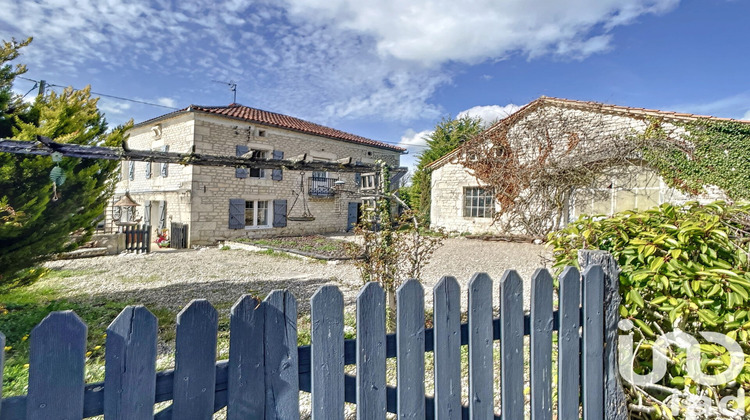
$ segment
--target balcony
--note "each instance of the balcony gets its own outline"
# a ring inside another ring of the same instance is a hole
[[[313,198],[333,198],[335,195],[335,191],[334,189],[337,178],[321,177],[308,177],[308,195]]]

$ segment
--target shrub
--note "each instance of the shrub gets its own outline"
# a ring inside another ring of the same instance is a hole
[[[634,372],[644,375],[652,370],[652,346],[659,334],[680,330],[700,339],[699,331],[719,332],[739,342],[745,354],[750,354],[750,265],[747,260],[750,253],[750,205],[729,205],[723,202],[702,205],[692,202],[682,206],[664,205],[642,212],[628,211],[606,218],[599,216],[583,216],[560,231],[551,233],[547,244],[553,248],[555,267],[560,270],[567,265],[578,266],[577,253],[578,249],[600,249],[610,252],[621,266],[620,289],[623,301],[619,309],[622,317],[632,321],[634,338],[638,351],[634,360]],[[714,388],[696,383],[685,371],[686,350],[673,345],[668,350],[668,372],[657,386],[646,389],[630,386],[631,400],[655,418],[672,418],[664,403],[670,399],[688,397],[687,393],[706,395],[713,398],[723,395],[737,395],[738,387],[743,387],[746,394],[750,395],[750,359],[746,355],[744,368],[734,382]],[[726,370],[730,359],[724,347],[702,343],[700,366],[706,374],[717,374]],[[750,397],[744,403],[750,410]]]

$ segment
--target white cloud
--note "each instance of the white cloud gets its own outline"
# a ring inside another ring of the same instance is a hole
[[[418,155],[426,149],[427,140],[434,130],[430,129],[418,131],[409,128],[402,136],[398,145],[407,149],[409,154],[402,156],[401,164],[409,168],[410,173],[413,173],[416,168],[417,160]],[[480,117],[486,126],[495,121],[506,117],[518,110],[520,106],[513,104],[508,104],[503,106],[498,105],[476,106],[460,112],[456,115],[458,119],[464,116],[476,117]]]
[[[407,149],[408,153],[401,157],[401,165],[408,168],[410,174],[413,174],[416,168],[418,155],[426,149],[426,140],[435,130],[423,130],[418,132],[409,128],[402,136],[398,144],[399,146]]]
[[[497,0],[458,1],[452,0],[386,0],[375,2],[363,2],[356,0],[287,0],[291,5],[290,12],[300,18],[311,19],[368,34],[376,40],[376,47],[381,54],[428,64],[437,64],[449,61],[474,63],[492,58],[501,58],[516,52],[533,57],[551,53],[566,56],[584,56],[607,49],[610,42],[609,32],[615,27],[632,23],[638,17],[647,14],[659,14],[672,10],[680,0],[535,0],[531,1]]]
[[[112,100],[107,98],[100,98],[98,104],[98,108],[104,113],[108,120],[108,121],[113,119],[109,117],[123,116],[127,111],[131,109],[131,104],[127,102],[117,101]]]
[[[483,106],[476,106],[461,112],[457,115],[458,118],[466,116],[475,117],[479,117],[485,125],[490,125],[496,121],[507,117],[518,110],[520,106],[513,104],[509,104],[504,106],[495,105]]]
[[[216,91],[210,80],[235,80],[238,84],[238,101],[253,98],[248,104],[287,113],[324,123],[345,118],[360,118],[407,121],[435,118],[445,112],[431,101],[435,91],[453,79],[447,64],[455,62],[473,63],[520,54],[532,58],[548,54],[576,59],[611,48],[611,29],[632,22],[641,15],[667,12],[677,5],[680,0],[536,0],[527,3],[516,0],[478,0],[466,3],[453,0],[385,0],[367,3],[354,0],[218,0],[214,2],[153,0],[94,1],[90,0],[0,0],[0,25],[4,38],[34,36],[34,42],[25,49],[21,60],[49,80],[68,84],[66,77],[92,67],[100,70],[99,76],[123,72],[161,75],[192,82],[194,87],[177,95],[167,91],[158,93],[189,102]]]
[[[732,118],[750,120],[750,91],[746,91],[730,96],[717,99],[709,102],[681,104],[665,107],[664,110],[706,115],[712,116]]]
[[[156,104],[157,103],[161,105],[174,108],[177,107],[176,101],[174,99],[166,97],[161,97],[156,100]]]
[[[401,147],[407,148],[410,152],[418,152],[422,150],[426,147],[427,139],[435,130],[424,130],[419,132],[409,129],[402,136],[398,144]]]

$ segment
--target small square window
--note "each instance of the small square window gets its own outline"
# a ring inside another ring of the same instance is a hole
[[[464,189],[464,194],[463,217],[490,218],[494,216],[494,198],[491,190],[477,187],[468,187]]]

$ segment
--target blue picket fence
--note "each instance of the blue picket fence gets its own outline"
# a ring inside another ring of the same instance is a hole
[[[532,277],[531,312],[524,315],[522,279],[515,271],[507,271],[500,281],[500,318],[493,319],[492,279],[484,273],[474,274],[468,286],[468,323],[461,324],[460,286],[454,277],[445,277],[433,288],[433,328],[425,329],[424,287],[416,281],[407,281],[397,291],[397,334],[386,334],[385,292],[374,282],[363,287],[357,299],[356,340],[344,340],[344,299],[336,286],[322,286],[311,299],[311,346],[297,346],[297,302],[288,291],[274,291],[263,301],[244,295],[231,309],[229,359],[216,362],[218,313],[207,300],[194,300],[178,314],[174,370],[156,372],[157,320],[143,305],[126,307],[107,329],[104,383],[84,384],[84,372],[87,326],[71,311],[52,313],[31,331],[28,395],[1,399],[0,420],[45,419],[80,419],[104,414],[106,419],[207,419],[226,406],[228,419],[294,419],[300,416],[299,390],[310,392],[313,419],[343,419],[345,402],[356,403],[357,419],[386,419],[386,412],[397,413],[399,419],[459,419],[524,418],[524,336],[530,336],[530,418],[538,420],[569,419],[600,420],[604,418],[603,329],[603,270],[598,265],[588,267],[582,275],[574,268],[567,268],[559,278],[558,309],[553,311],[553,277],[544,269],[537,270]],[[494,405],[493,342],[500,340],[500,407]],[[461,346],[468,345],[468,406],[461,405]],[[425,396],[425,352],[434,352],[434,396]],[[397,357],[397,387],[386,385],[386,359]],[[557,383],[552,376],[553,331],[557,331]],[[356,364],[356,375],[345,374],[345,366]],[[553,410],[552,387],[557,387],[557,408]],[[156,413],[155,403],[172,402]],[[5,345],[0,333],[0,349]]]

